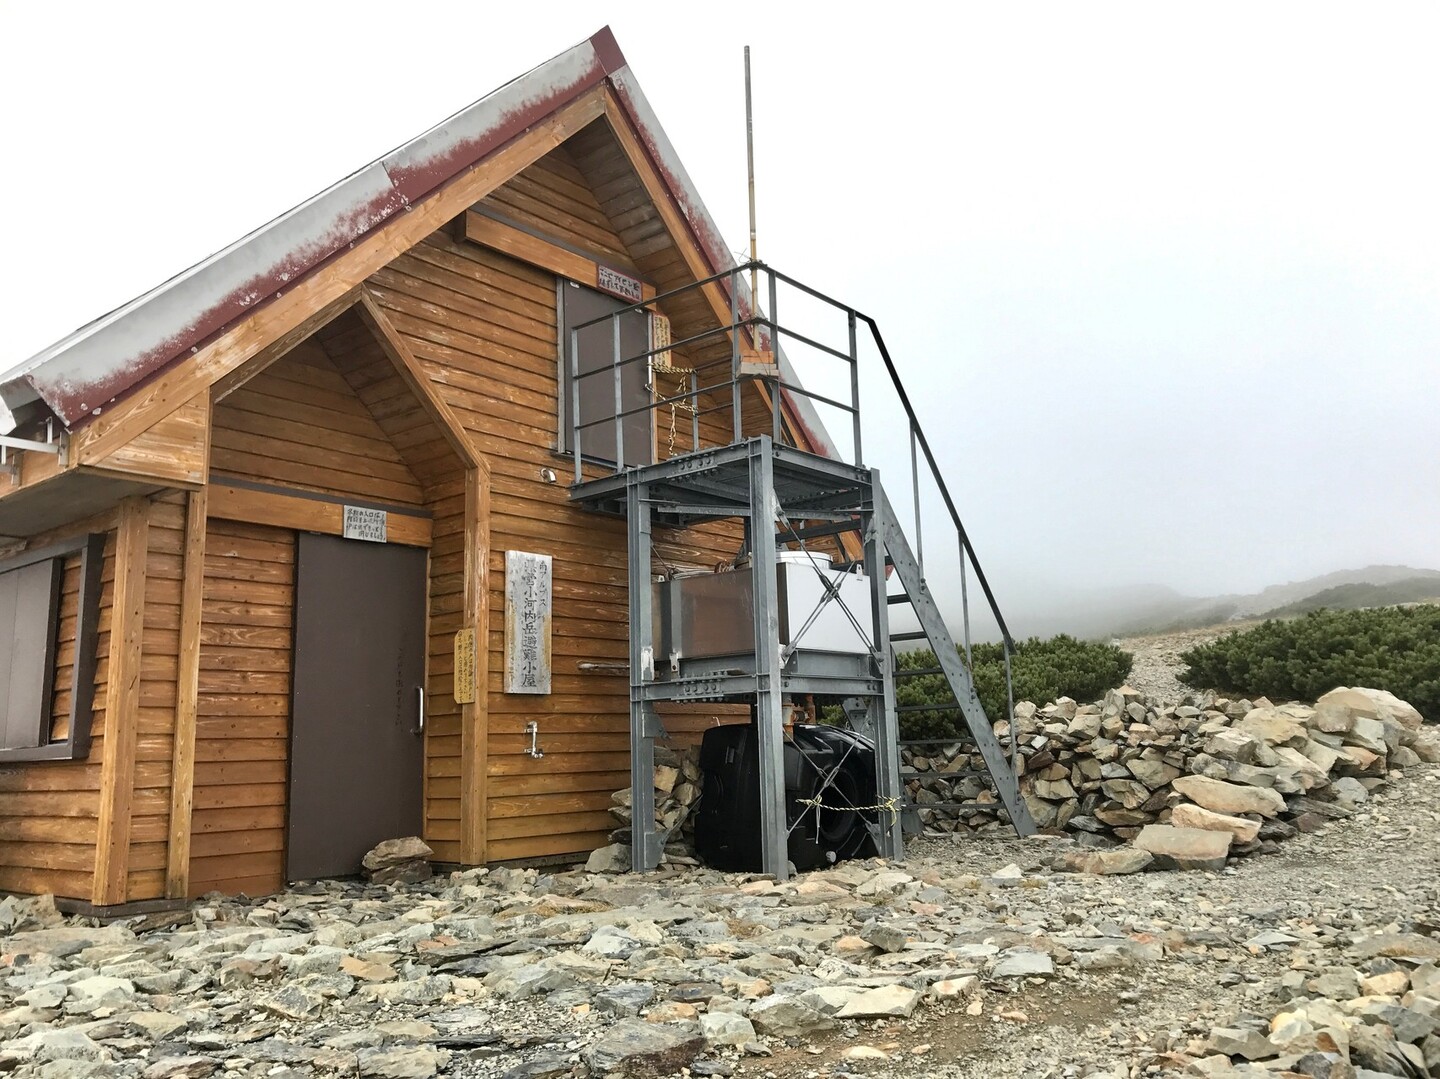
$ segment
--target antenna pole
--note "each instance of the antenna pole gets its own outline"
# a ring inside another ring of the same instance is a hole
[[[753,264],[757,259],[756,214],[754,156],[752,96],[751,86],[750,48],[747,44],[744,49],[746,123],[749,200],[750,250],[750,260]],[[750,272],[750,285],[752,314],[758,312],[757,272],[753,265]]]

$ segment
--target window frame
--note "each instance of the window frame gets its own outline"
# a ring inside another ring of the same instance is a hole
[[[70,555],[80,554],[78,603],[74,661],[71,673],[68,737],[34,747],[0,748],[0,764],[87,759],[90,751],[98,641],[98,629],[105,534],[89,533],[0,560],[0,574],[46,561],[55,561],[56,585],[47,619],[46,670],[41,729],[47,740],[53,727],[54,676],[60,611],[63,600],[63,562]]]
[[[552,451],[557,457],[573,462],[575,453],[570,402],[568,398],[570,374],[568,348],[570,332],[566,324],[566,290],[573,286],[613,300],[623,307],[628,305],[628,301],[578,279],[556,273],[555,278],[555,294],[557,370],[557,434]],[[646,362],[646,386],[652,408],[647,414],[650,437],[649,461],[627,461],[625,467],[629,468],[656,463],[657,455],[655,447],[657,415],[653,407],[655,396],[652,355]],[[580,455],[583,463],[614,469],[616,460],[586,451]],[[653,328],[649,323],[647,308],[646,328],[647,349],[653,348]]]

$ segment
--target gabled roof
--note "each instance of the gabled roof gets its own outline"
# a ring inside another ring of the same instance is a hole
[[[0,375],[0,432],[14,431],[20,410],[42,405],[73,431],[111,405],[253,313],[367,236],[595,87],[607,82],[714,273],[735,263],[644,95],[608,27],[500,88],[207,259]],[[824,452],[832,445],[807,399],[787,396],[787,403],[814,446]]]

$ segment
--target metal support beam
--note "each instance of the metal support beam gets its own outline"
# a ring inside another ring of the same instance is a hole
[[[782,666],[779,626],[776,525],[777,509],[770,438],[761,438],[749,442],[750,510],[751,555],[756,652],[755,661],[757,683],[756,704],[760,781],[763,871],[780,881],[789,877],[788,826],[785,809],[785,789],[782,700],[780,677]]]
[[[882,695],[869,701],[876,755],[876,787],[879,802],[898,807],[904,794],[899,774],[899,737],[892,653],[889,628],[889,605],[886,600],[885,512],[889,508],[881,487],[878,470],[870,470],[870,506],[866,521],[864,550],[865,570],[872,592],[872,637],[876,670],[882,686]],[[879,852],[882,857],[894,860],[904,859],[904,843],[899,813],[881,810],[879,816],[880,833]]]
[[[645,698],[645,685],[654,680],[654,655],[651,576],[652,530],[648,485],[640,480],[638,473],[630,473],[627,484],[628,556],[630,671],[631,782],[632,792],[631,858],[633,871],[641,872],[658,867],[663,841],[655,832],[654,753],[657,728],[652,707]]]

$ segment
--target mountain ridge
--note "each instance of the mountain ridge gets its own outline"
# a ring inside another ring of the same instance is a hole
[[[1007,605],[1007,619],[1016,637],[1051,636],[1061,632],[1084,638],[1129,637],[1168,632],[1278,613],[1297,614],[1309,598],[1331,591],[1338,598],[1366,598],[1366,589],[1345,591],[1346,586],[1377,586],[1373,593],[1381,604],[1406,601],[1393,596],[1407,594],[1406,588],[1385,588],[1414,582],[1415,598],[1440,598],[1440,570],[1390,564],[1374,564],[1363,567],[1338,570],[1296,581],[1274,584],[1253,593],[1228,593],[1206,597],[1187,596],[1168,586],[1153,584],[1061,592],[1051,589]],[[1435,582],[1432,596],[1421,596],[1429,581]]]

